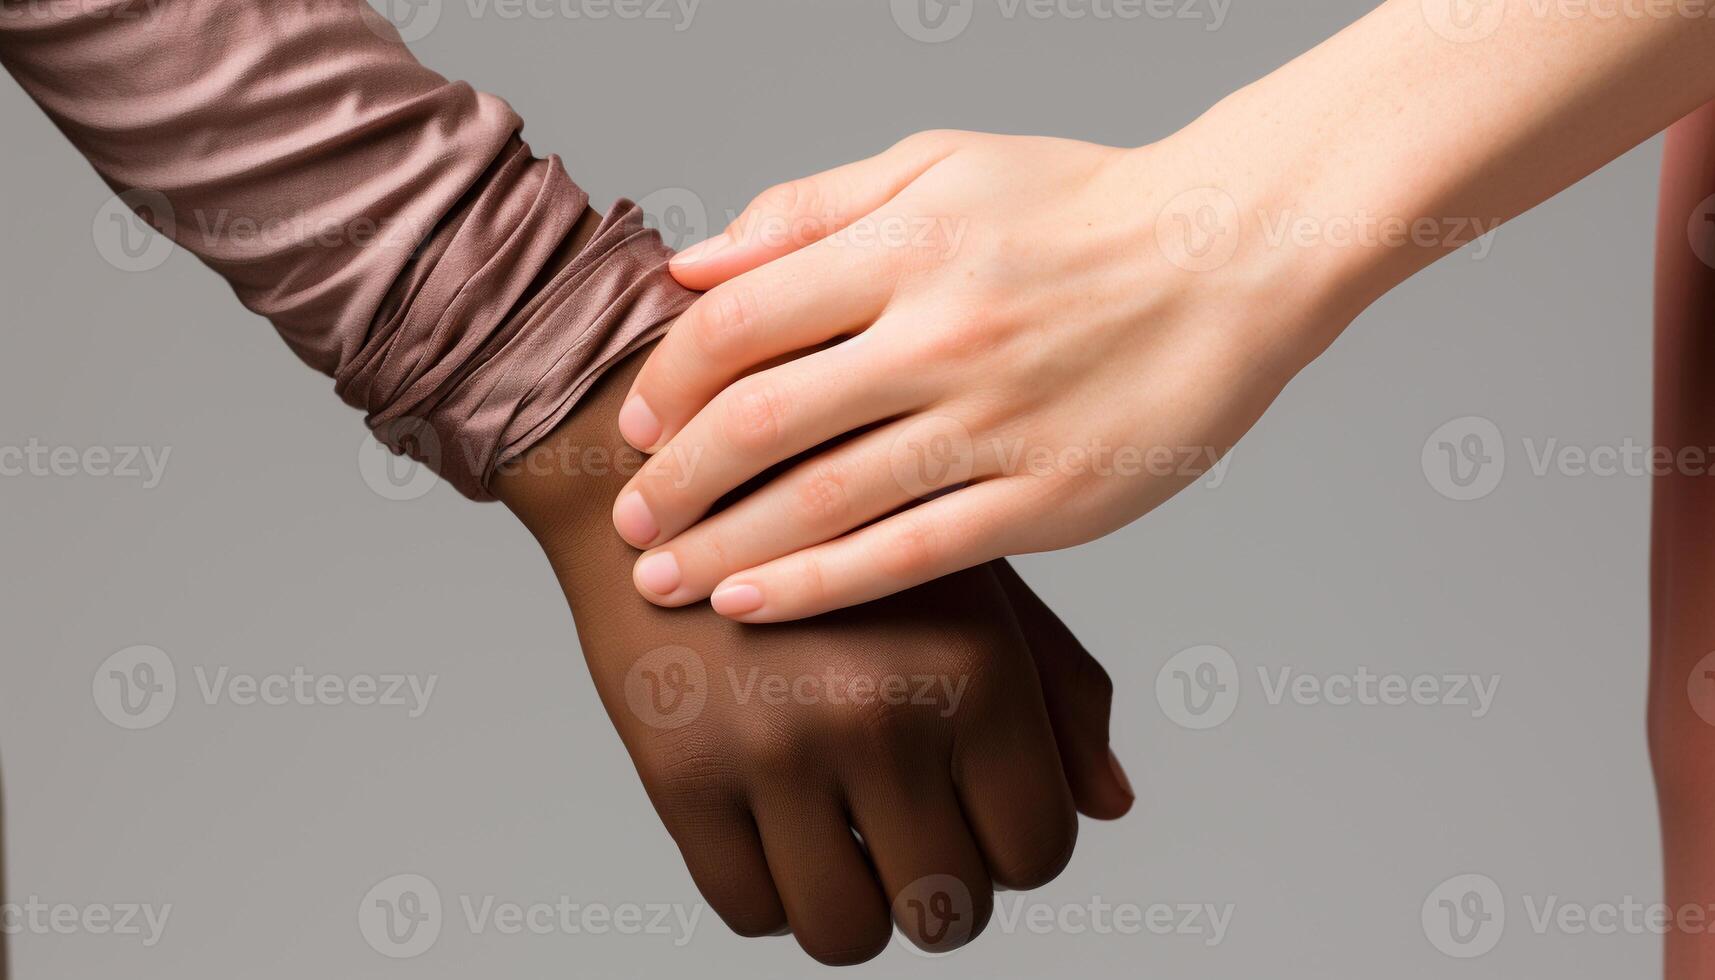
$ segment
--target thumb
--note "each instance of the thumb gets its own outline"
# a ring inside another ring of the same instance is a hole
[[[961,134],[933,131],[908,137],[881,154],[814,175],[777,185],[762,193],[722,233],[689,248],[672,259],[669,268],[673,276],[686,288],[702,291],[835,234],[883,206],[936,163],[951,155],[958,147]]]
[[[1040,599],[1004,559],[990,565],[1008,597],[1036,664],[1046,705],[1061,757],[1062,765],[1079,812],[1103,820],[1117,819],[1129,811],[1136,797],[1128,778],[1108,744],[1113,685],[1105,669],[1091,656],[1056,614]]]

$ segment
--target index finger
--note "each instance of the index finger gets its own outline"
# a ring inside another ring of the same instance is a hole
[[[618,415],[620,433],[634,448],[653,453],[670,441],[706,404],[735,381],[785,355],[808,350],[836,337],[864,329],[880,315],[892,294],[894,277],[885,250],[859,248],[837,237],[785,257],[721,285],[697,300],[673,325],[642,367]]]

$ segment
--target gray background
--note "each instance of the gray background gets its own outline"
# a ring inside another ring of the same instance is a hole
[[[444,485],[410,502],[383,499],[359,475],[360,421],[205,269],[181,252],[147,275],[117,271],[101,257],[91,228],[109,193],[33,105],[10,84],[0,85],[5,345],[0,361],[0,445],[171,447],[161,485],[95,475],[0,478],[5,675],[0,694],[9,901],[173,904],[160,944],[113,936],[22,935],[12,940],[16,976],[654,976],[791,977],[817,971],[789,939],[740,941],[707,914],[687,944],[657,935],[471,935],[456,898],[696,904],[697,897],[592,692],[563,603],[534,544],[502,508],[470,506]],[[1657,900],[1659,846],[1645,748],[1647,478],[1531,474],[1523,440],[1596,446],[1648,441],[1651,231],[1659,142],[1652,142],[1499,233],[1486,259],[1457,254],[1382,301],[1297,381],[1235,454],[1224,484],[1191,492],[1107,541],[1021,566],[1115,675],[1115,741],[1141,792],[1132,817],[1085,828],[1076,858],[1058,882],[1002,906],[1230,902],[1234,920],[1218,946],[1193,936],[998,929],[939,964],[892,949],[855,976],[1487,977],[1643,977],[1660,968],[1656,936],[1537,933],[1523,902]],[[517,16],[446,0],[435,29],[412,46],[430,66],[510,99],[538,150],[559,152],[601,206],[620,195],[702,205],[716,221],[770,183],[867,154],[916,129],[945,126],[1139,144],[1167,135],[1221,96],[1331,34],[1372,6],[1358,0],[1241,1],[1213,31],[1209,4],[1192,0],[1192,17],[1036,18],[979,0],[967,31],[945,44],[914,41],[881,0],[705,0],[685,31],[663,20]],[[314,672],[438,674],[431,708],[415,720],[394,708],[204,705],[192,670],[266,674],[302,666]],[[1486,718],[1456,707],[1269,705],[1254,668],[1341,675],[1364,665],[1377,672],[1499,674],[1502,686]],[[355,912],[369,886],[401,871],[428,876],[449,907],[440,941],[420,958],[388,960],[365,944]],[[105,721],[91,694],[98,664],[135,643],[162,647],[178,666],[179,702],[162,725],[130,732]],[[1468,961],[1439,953],[1419,919],[1426,894],[1463,872],[1491,876],[1506,894],[1507,929],[1493,953]],[[1208,732],[1178,726],[1156,698],[1156,674],[1176,652],[1203,643],[1228,649],[1243,672],[1236,714]],[[1509,467],[1493,494],[1463,503],[1437,493],[1419,458],[1430,432],[1464,415],[1490,419],[1505,436]]]

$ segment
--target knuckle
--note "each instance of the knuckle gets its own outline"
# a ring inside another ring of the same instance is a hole
[[[840,465],[830,461],[822,460],[814,463],[796,488],[796,511],[803,526],[819,529],[849,514],[851,503],[848,475]]]
[[[805,244],[814,237],[806,230],[830,215],[830,202],[828,193],[820,181],[814,178],[802,178],[773,186],[758,197],[750,231],[769,247],[794,246]]]
[[[1013,488],[1020,496],[1021,505],[1036,508],[1053,508],[1062,512],[1068,517],[1086,514],[1092,505],[1092,495],[1102,490],[1100,486],[1092,488],[1076,473],[1067,472],[1054,457],[1050,455],[1040,459],[1020,461],[1015,472],[1008,474],[1014,478]]]
[[[741,783],[743,774],[728,758],[709,745],[680,752],[664,748],[641,755],[644,788],[661,813],[672,815],[669,831],[682,843],[696,843],[696,828],[706,826],[723,812],[727,793]]]
[[[1076,670],[1079,681],[1093,699],[1105,707],[1111,705],[1115,688],[1110,675],[1100,663],[1086,652],[1081,651],[1084,655],[1078,659]]]
[[[921,518],[905,518],[894,535],[880,548],[875,558],[877,567],[885,574],[896,579],[914,578],[932,568],[943,552],[946,531],[943,525],[935,521]]]
[[[799,206],[812,191],[808,179],[798,179],[777,184],[767,189],[756,198],[755,207],[760,211],[769,211],[787,213],[797,210]]]
[[[958,130],[944,129],[931,129],[916,132],[907,136],[895,144],[895,148],[907,151],[933,152],[943,150],[955,145],[962,134]]]
[[[1032,815],[1031,822],[1023,826],[1009,848],[1010,852],[1001,859],[992,870],[996,881],[1008,888],[1019,890],[1039,888],[1055,879],[1064,869],[1070,860],[1077,838],[1076,816],[1069,811],[1055,808],[1047,812]]]
[[[741,570],[734,562],[723,533],[694,531],[686,535],[682,551],[690,555],[701,557],[689,559],[690,566],[697,570],[694,574],[722,575]]]
[[[776,710],[750,712],[735,720],[731,735],[736,757],[743,760],[742,767],[760,781],[787,784],[807,776],[817,768],[809,739],[801,738],[793,725]]]
[[[782,438],[786,412],[786,395],[777,384],[766,382],[746,383],[729,398],[724,408],[722,422],[723,434],[730,445],[740,453],[761,453],[774,448]]]
[[[969,432],[1008,437],[1017,442],[1018,434],[1015,430],[1019,415],[1032,406],[1017,404],[1009,397],[994,393],[981,393],[967,399],[960,403],[954,416]],[[992,442],[985,448],[988,456],[999,455]]]
[[[820,559],[813,555],[802,555],[796,563],[791,576],[802,605],[806,606],[822,604],[827,595],[827,587],[825,574]]]
[[[917,771],[926,755],[925,747],[935,745],[942,733],[945,720],[927,706],[898,703],[899,695],[889,695],[894,701],[879,697],[870,703],[849,705],[839,719],[840,729],[850,744],[866,746],[868,751],[894,769],[906,772]]]
[[[970,316],[950,318],[923,337],[927,357],[934,363],[951,364],[964,364],[992,353],[1000,344],[1001,334],[992,321]]]
[[[698,314],[692,321],[690,333],[699,354],[709,359],[724,361],[736,357],[758,321],[758,301],[754,292],[746,287],[730,283],[718,287],[705,297]]]

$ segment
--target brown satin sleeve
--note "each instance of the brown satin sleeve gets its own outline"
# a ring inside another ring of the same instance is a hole
[[[658,334],[692,297],[665,273],[670,252],[627,200],[602,219],[587,215],[588,199],[556,157],[538,158],[518,136],[523,122],[504,101],[445,79],[418,63],[385,20],[361,0],[0,0],[0,61],[127,203],[229,282],[244,306],[268,318],[300,359],[331,377],[342,399],[361,410],[382,442],[421,458],[467,496],[486,500],[493,471],[553,428],[602,372]]]

